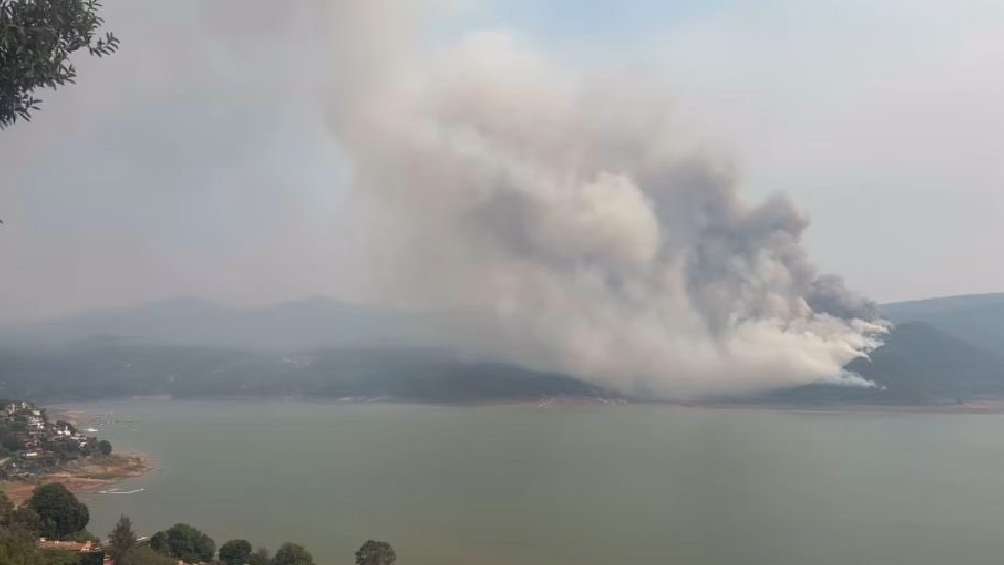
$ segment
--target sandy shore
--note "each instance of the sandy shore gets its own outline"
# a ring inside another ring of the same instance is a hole
[[[0,481],[0,487],[14,503],[20,504],[29,498],[36,487],[50,483],[62,483],[73,493],[101,491],[108,488],[116,483],[126,479],[140,477],[155,468],[150,457],[138,454],[124,454],[105,457],[97,457],[84,461],[70,463],[64,467],[34,481]]]

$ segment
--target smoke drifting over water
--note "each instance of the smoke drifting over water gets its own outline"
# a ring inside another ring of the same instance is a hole
[[[808,222],[782,194],[755,205],[741,200],[731,169],[708,152],[694,149],[694,137],[674,122],[666,91],[643,75],[573,72],[500,32],[471,34],[452,46],[422,49],[407,18],[387,19],[401,4],[345,2],[334,9],[337,78],[331,107],[333,128],[352,165],[357,211],[375,291],[385,300],[463,313],[464,322],[451,338],[480,351],[537,368],[567,372],[627,393],[677,398],[750,392],[776,387],[822,382],[865,385],[841,367],[877,346],[885,328],[871,303],[847,291],[838,277],[819,275],[799,242]]]

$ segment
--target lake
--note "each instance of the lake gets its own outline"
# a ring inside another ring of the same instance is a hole
[[[529,565],[642,563],[803,565],[894,564],[1000,564],[1004,558],[1004,416],[873,412],[843,413],[705,409],[668,406],[507,406],[451,407],[382,404],[362,405],[292,401],[196,401],[134,400],[72,405],[112,420],[100,430],[117,448],[141,451],[158,459],[158,471],[117,485],[123,490],[146,489],[131,495],[83,494],[92,514],[91,530],[104,536],[121,513],[128,514],[143,535],[182,520],[206,531],[219,543],[236,536],[274,549],[285,539],[303,543],[321,564],[353,563],[353,551],[369,538],[391,541],[402,565],[517,564]]]

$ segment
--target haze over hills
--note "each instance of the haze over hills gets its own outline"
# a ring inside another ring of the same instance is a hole
[[[328,398],[384,398],[428,402],[465,402],[526,400],[557,396],[593,397],[610,394],[571,377],[545,373],[454,352],[436,337],[444,320],[435,316],[402,313],[316,298],[244,310],[192,298],[179,298],[128,308],[92,312],[24,327],[0,330],[0,396],[64,399],[144,395],[167,395],[183,397],[232,396],[314,396]]]
[[[99,310],[15,328],[0,329],[0,340],[28,345],[64,345],[99,336],[124,338],[147,344],[237,348],[259,351],[292,351],[322,347],[339,347],[365,345],[439,345],[432,335],[437,322],[431,317],[345,303],[321,297],[315,297],[256,308],[240,309],[193,297],[181,297],[128,308]]]
[[[924,322],[965,341],[999,354],[1004,352],[1004,293],[955,296],[882,305],[882,313],[894,323],[915,322]]]
[[[435,402],[467,402],[534,399],[552,396],[612,397],[617,395],[565,375],[547,374],[481,357],[461,354],[464,348],[441,341],[439,328],[445,317],[396,312],[316,298],[253,309],[237,309],[194,298],[180,298],[131,308],[93,312],[30,326],[0,330],[0,393],[35,398],[76,398],[159,394],[177,396],[248,396],[252,395],[381,398]],[[927,404],[960,402],[982,397],[1004,397],[1004,347],[1000,346],[1004,324],[1004,294],[953,297],[883,305],[882,312],[898,325],[869,359],[854,360],[846,369],[876,384],[871,388],[825,385],[803,386],[764,395],[755,400],[799,404],[846,403]]]

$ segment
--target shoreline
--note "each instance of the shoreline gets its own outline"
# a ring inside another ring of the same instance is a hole
[[[74,462],[36,479],[28,481],[0,481],[0,488],[15,505],[23,504],[32,494],[35,488],[49,483],[61,483],[74,494],[95,492],[107,489],[124,480],[143,477],[155,469],[155,461],[145,454],[129,453],[91,460]]]
[[[96,492],[112,488],[122,481],[143,477],[157,468],[157,461],[147,453],[124,449],[107,456],[95,455],[85,458],[67,461],[36,477],[24,480],[0,480],[0,488],[14,504],[19,505],[28,500],[37,487],[53,483],[61,483],[71,492],[75,494]],[[79,428],[101,424],[100,416],[85,409],[78,409],[58,405],[43,407],[51,419],[62,419]]]
[[[799,404],[764,402],[713,402],[656,400],[618,396],[553,396],[549,397],[450,401],[429,401],[385,396],[379,397],[317,397],[293,395],[272,397],[264,396],[223,395],[210,397],[178,397],[162,396],[113,397],[98,400],[94,399],[72,404],[57,405],[51,411],[60,413],[67,420],[85,425],[101,425],[99,417],[81,406],[91,402],[123,402],[153,400],[168,402],[302,402],[320,404],[357,406],[374,405],[404,405],[467,408],[506,406],[521,406],[541,408],[556,408],[650,406],[687,409],[759,411],[828,414],[948,414],[987,415],[1004,414],[1004,398],[988,398],[962,403],[925,404],[839,403]]]

